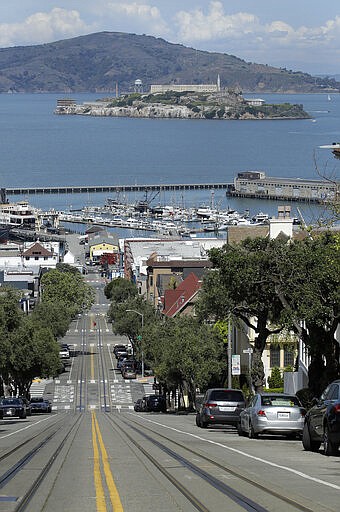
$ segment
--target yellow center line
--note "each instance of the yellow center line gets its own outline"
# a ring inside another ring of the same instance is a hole
[[[110,496],[111,503],[113,508],[114,512],[123,512],[123,508],[118,491],[116,486],[112,475],[107,453],[102,437],[99,427],[97,419],[95,413],[91,413],[93,414],[96,430],[97,435],[102,457],[103,464],[106,481]]]
[[[107,512],[106,503],[100,468],[100,463],[99,452],[96,434],[95,425],[95,421],[94,414],[92,414],[92,437],[94,460],[94,480],[96,495],[96,502],[97,512]]]

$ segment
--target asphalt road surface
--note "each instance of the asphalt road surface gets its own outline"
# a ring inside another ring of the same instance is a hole
[[[108,304],[103,293],[105,282],[97,273],[90,273],[85,277],[96,288],[96,303],[89,312],[76,319],[70,327],[64,342],[76,345],[78,355],[72,358],[72,364],[58,379],[33,383],[32,394],[48,396],[53,402],[52,414],[34,415],[23,420],[7,419],[0,422],[0,511],[59,512],[139,512],[146,509],[156,512],[226,511],[230,512],[247,511],[289,512],[293,511],[338,512],[340,508],[340,455],[328,458],[321,453],[304,452],[301,441],[271,436],[250,439],[238,436],[237,431],[230,427],[199,429],[195,424],[195,415],[189,414],[135,413],[132,406],[136,399],[153,392],[149,379],[124,380],[116,368],[113,345],[127,340],[112,334],[112,326],[107,323],[106,313]]]

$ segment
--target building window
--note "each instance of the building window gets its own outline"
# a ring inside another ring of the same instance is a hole
[[[280,346],[278,345],[271,345],[270,348],[270,366],[273,367],[280,367]]]
[[[294,350],[291,348],[284,348],[284,366],[294,366],[294,361],[295,357]]]

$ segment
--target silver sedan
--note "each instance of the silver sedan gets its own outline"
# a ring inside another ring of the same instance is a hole
[[[240,421],[238,427],[238,432],[240,436],[248,435],[249,438],[255,438],[260,434],[279,434],[294,437],[301,436],[303,429],[306,411],[302,406],[297,396],[283,393],[257,393],[251,400],[247,408],[242,411],[240,415]]]

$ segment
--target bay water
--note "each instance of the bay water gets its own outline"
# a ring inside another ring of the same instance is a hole
[[[340,141],[340,95],[315,94],[311,95],[260,95],[268,103],[301,103],[312,118],[305,120],[244,120],[240,121],[141,119],[54,115],[57,100],[65,96],[58,94],[1,94],[0,99],[0,144],[1,152],[0,187],[39,186],[150,184],[232,182],[238,172],[248,170],[263,170],[267,176],[313,179],[319,179],[317,169],[322,173],[339,179],[339,161],[334,158],[330,150],[320,149],[318,146]],[[212,202],[220,208],[232,207],[241,212],[249,208],[251,215],[263,211],[273,216],[282,202],[227,198],[223,190],[165,193],[155,198],[155,202],[188,206],[199,206]],[[52,208],[60,210],[74,209],[89,205],[103,205],[109,194],[88,194],[58,195],[21,197],[13,196],[10,200],[26,199],[32,204],[45,209]],[[315,205],[291,203],[293,216],[297,216],[296,207],[300,209],[307,222],[320,215],[322,207]],[[74,94],[73,98],[79,103],[101,99],[99,94]],[[143,198],[141,194],[130,193],[130,197],[111,197],[132,203]],[[259,95],[244,94],[248,99]]]

